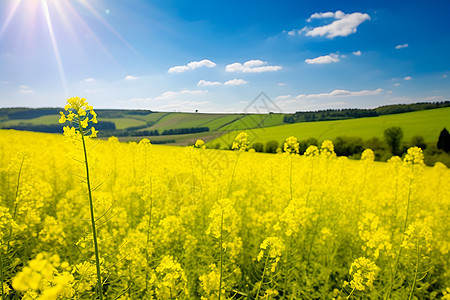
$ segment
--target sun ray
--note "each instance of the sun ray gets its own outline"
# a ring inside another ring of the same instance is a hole
[[[58,68],[60,75],[64,91],[64,96],[67,98],[69,94],[68,91],[67,84],[63,67],[56,40],[52,24],[47,2],[46,0],[41,0],[42,7],[45,17],[52,44],[55,55],[55,57],[57,61]]]
[[[80,24],[82,25],[85,30],[89,32],[90,35],[101,49],[121,70],[125,72],[124,68],[123,68],[109,51],[103,44],[100,40],[83,19],[74,8],[70,2],[67,2],[67,6]]]
[[[84,0],[80,0],[80,3],[84,6],[101,22],[118,38],[134,53],[138,56],[144,60],[145,60],[141,54],[130,44],[106,21],[88,2]]]
[[[3,35],[3,34],[8,26],[9,24],[9,23],[15,14],[18,8],[22,2],[22,0],[18,0],[14,2],[13,1],[12,7],[9,11],[9,12],[2,27],[0,31],[0,39]]]

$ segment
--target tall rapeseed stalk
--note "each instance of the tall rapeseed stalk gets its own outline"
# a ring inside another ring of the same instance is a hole
[[[91,226],[92,226],[93,237],[95,257],[97,278],[98,297],[102,300],[103,298],[99,251],[98,246],[96,224],[92,196],[92,192],[87,151],[86,142],[86,134],[90,133],[89,137],[94,139],[97,135],[97,132],[94,126],[88,129],[89,123],[97,123],[97,115],[92,106],[88,105],[85,98],[73,97],[67,100],[67,104],[64,108],[67,113],[68,112],[67,116],[64,112],[60,112],[61,117],[59,121],[61,123],[68,121],[73,123],[76,127],[66,126],[63,128],[65,137],[72,139],[77,142],[81,140],[86,174],[86,179],[89,201]]]

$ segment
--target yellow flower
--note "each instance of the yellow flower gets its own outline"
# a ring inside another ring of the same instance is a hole
[[[285,143],[284,144],[284,151],[289,154],[298,154],[299,152],[299,144],[297,138],[293,136],[291,136],[287,138]]]
[[[98,131],[96,130],[94,126],[92,126],[91,129],[91,133],[90,138],[96,138],[97,136]]]
[[[63,112],[60,112],[61,118],[60,116],[59,123],[65,123],[66,122],[66,118]]]
[[[368,259],[364,257],[360,257],[353,262],[350,268],[349,273],[352,278],[350,282],[351,288],[360,291],[368,290],[372,289],[375,278],[380,269],[375,263]]]
[[[232,150],[237,150],[242,152],[248,150],[249,146],[248,135],[246,132],[240,132],[236,137],[234,143],[233,141]]]

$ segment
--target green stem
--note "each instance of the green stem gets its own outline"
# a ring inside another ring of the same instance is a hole
[[[405,234],[404,233],[406,230],[408,218],[409,217],[410,201],[412,188],[413,176],[414,169],[414,165],[412,165],[411,168],[411,176],[409,185],[407,201],[407,205],[405,219],[403,227],[401,234]],[[400,245],[398,254],[396,260],[396,261],[394,265],[394,276],[395,276],[398,270],[398,266],[400,259],[400,257],[402,252],[402,248]],[[391,285],[389,292],[389,295],[392,291],[392,287]]]
[[[227,197],[229,197],[231,193],[232,185],[234,178],[237,165],[239,157],[240,152],[238,150],[236,159],[235,164],[233,170],[232,176],[231,179],[229,186],[228,194]]]
[[[291,154],[290,161],[290,200],[294,199],[293,198],[293,187],[292,180],[293,164],[293,158]]]
[[[95,254],[96,266],[98,286],[98,290],[99,300],[103,300],[102,289],[102,284],[100,268],[99,250],[98,249],[97,234],[94,214],[94,210],[92,196],[90,181],[89,167],[88,162],[87,152],[84,134],[82,125],[81,124],[81,120],[79,116],[78,119],[79,127],[82,139],[83,148],[85,164],[86,172],[86,178],[88,190],[89,200],[90,212],[91,222],[93,233],[94,246]]]
[[[309,203],[309,199],[312,188],[313,178],[314,163],[314,159],[312,156],[311,161],[311,165],[310,180],[309,187],[307,195],[305,207],[307,208]]]
[[[351,292],[347,298],[347,299],[351,299],[350,298],[355,290],[355,288],[353,288]]]
[[[4,288],[3,284],[4,280],[3,267],[3,253],[1,247],[0,250],[0,280],[1,290],[2,300],[5,300]]]
[[[21,172],[22,172],[25,156],[23,156],[22,159],[19,169],[17,181],[15,196],[13,205],[13,220],[15,220],[17,213],[17,206],[18,208],[17,198],[19,193],[20,183]],[[9,253],[10,247],[10,243],[12,235],[12,229],[11,227],[9,234],[6,253]]]
[[[270,247],[267,251],[267,257],[265,261],[263,272],[259,287],[258,288],[256,295],[256,300],[260,299],[259,298],[260,291],[264,280],[265,274],[266,271],[269,258]]]
[[[413,283],[411,287],[411,288],[408,300],[410,300],[412,299],[413,293],[417,279],[419,264],[420,256],[419,239],[417,241],[417,256],[415,272]]]
[[[219,300],[221,299],[221,295],[223,271],[223,231],[223,208],[222,211],[221,217],[220,236],[220,268],[219,287],[219,294],[218,298]]]
[[[147,233],[146,246],[145,250],[147,263],[146,274],[146,293],[148,293],[148,279],[149,275],[148,268],[149,261],[148,246],[150,238],[150,231],[152,218],[152,214],[153,198],[151,193],[150,198],[149,217]],[[152,194],[152,180],[150,180],[150,190]]]

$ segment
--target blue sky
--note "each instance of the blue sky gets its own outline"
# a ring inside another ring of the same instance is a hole
[[[137,108],[165,111],[240,112],[261,92],[265,92],[281,112],[335,108],[366,108],[389,104],[449,100],[450,60],[448,56],[450,45],[450,1],[219,1],[69,0],[1,0],[0,5],[0,107],[63,107],[66,97],[83,96],[96,108]]]

